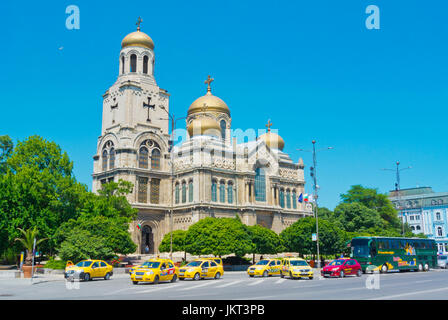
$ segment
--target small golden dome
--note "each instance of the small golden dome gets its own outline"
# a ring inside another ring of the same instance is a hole
[[[225,113],[230,116],[230,111],[228,107],[224,101],[211,93],[210,83],[215,80],[209,76],[205,82],[208,86],[206,95],[200,97],[193,102],[190,106],[188,110],[188,115],[201,112],[218,112]]]
[[[190,137],[197,135],[210,135],[214,136],[219,137],[221,130],[219,125],[217,121],[209,117],[200,117],[202,118],[197,118],[191,121],[187,128],[188,134],[189,132]]]
[[[260,136],[258,139],[262,139],[269,148],[280,149],[278,150],[283,150],[285,143],[283,139],[277,134],[270,132],[270,128],[272,124],[269,119],[267,126],[266,124],[267,129],[268,127],[268,132]]]
[[[154,43],[152,39],[146,34],[138,29],[138,30],[129,34],[123,39],[121,44],[122,48],[122,49],[126,47],[133,46],[137,46],[147,48],[153,50],[154,48]]]

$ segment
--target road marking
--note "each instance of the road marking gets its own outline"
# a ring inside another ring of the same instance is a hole
[[[202,284],[196,285],[192,285],[192,286],[181,289],[179,289],[179,291],[190,290],[196,288],[198,288],[213,284],[216,284],[216,282],[212,280],[210,280]]]
[[[155,288],[147,290],[143,290],[136,292],[132,292],[132,294],[146,293],[155,292],[153,291],[158,291],[172,287],[173,286],[168,286],[164,287],[166,286],[163,287]]]
[[[221,288],[233,285],[237,283],[243,282],[243,280],[238,280],[231,282],[218,286],[217,287],[217,288]]]
[[[276,284],[281,283],[287,280],[283,278],[281,278],[279,279],[274,283],[278,283]]]
[[[430,282],[434,280],[422,280],[420,281],[415,281],[415,283],[421,283]]]
[[[248,286],[252,286],[257,285],[265,281],[266,280],[262,279],[260,280],[255,281],[252,283],[248,284]]]
[[[443,287],[445,288],[432,289],[428,290],[411,292],[407,293],[392,295],[373,298],[368,299],[368,300],[372,300],[391,299],[407,296],[419,294],[431,293],[448,290],[448,287]]]

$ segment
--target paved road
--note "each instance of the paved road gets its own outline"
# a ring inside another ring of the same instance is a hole
[[[337,278],[321,280],[317,274],[313,280],[297,280],[283,279],[279,277],[257,278],[249,278],[244,272],[227,272],[220,280],[178,281],[174,283],[146,284],[132,285],[128,275],[116,275],[110,280],[95,280],[88,282],[74,282],[72,286],[79,284],[79,288],[67,286],[66,282],[60,277],[35,279],[32,285],[30,279],[0,279],[0,299],[130,299],[135,300],[140,299],[209,300],[221,299],[230,300],[260,300],[345,299],[448,299],[448,270],[432,270],[428,272],[414,272],[379,274],[374,282],[367,274],[360,277],[352,276],[341,279]]]

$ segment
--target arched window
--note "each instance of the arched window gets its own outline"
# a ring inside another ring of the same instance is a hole
[[[102,170],[105,171],[107,170],[108,154],[107,150],[103,150],[102,157]]]
[[[257,168],[255,171],[255,200],[258,201],[266,201],[265,184],[265,173],[263,168]]]
[[[150,188],[150,202],[154,204],[158,204],[159,203],[160,189],[160,179],[155,178],[151,178]]]
[[[123,55],[121,58],[121,73],[124,74],[125,72],[125,59]]]
[[[138,180],[138,202],[141,203],[146,203],[147,201],[147,192],[148,178],[146,177],[139,177]]]
[[[223,203],[225,202],[225,183],[226,182],[222,181],[220,183],[220,202]]]
[[[290,191],[288,188],[286,191],[286,204],[287,208],[291,208],[291,204]]]
[[[415,231],[415,227],[413,226],[411,226],[411,230],[414,231]]]
[[[437,212],[436,215],[436,220],[441,220],[441,216],[440,212]]]
[[[130,57],[130,72],[136,72],[137,60],[137,56],[134,54],[133,53]]]
[[[189,202],[192,202],[193,200],[193,182],[191,179],[189,182],[188,190],[189,188],[188,192],[189,190]]]
[[[226,122],[225,120],[221,120],[220,122],[221,134],[222,140],[225,140],[226,138]]]
[[[179,198],[180,194],[179,196],[180,190],[179,183],[176,183],[175,188],[175,203],[178,204],[179,202]]]
[[[443,235],[442,227],[438,227],[437,230],[437,235],[440,237],[444,236]]]
[[[154,74],[155,63],[155,59],[153,59],[152,62],[152,73]]]
[[[154,169],[160,169],[160,161],[161,155],[160,150],[156,149],[153,149],[151,156],[151,168]]]
[[[233,203],[233,186],[232,182],[229,182],[227,188],[227,194],[228,202],[229,204]]]
[[[293,209],[296,209],[297,207],[297,197],[296,190],[293,190],[292,193],[292,203]]]
[[[211,195],[212,201],[216,202],[217,200],[217,181],[215,180],[212,181],[211,190]]]
[[[280,189],[279,194],[279,201],[281,208],[284,208],[285,207],[284,190],[282,189]]]
[[[115,151],[113,148],[110,150],[109,165],[109,169],[113,169],[115,166]]]
[[[148,168],[148,149],[145,147],[141,147],[139,153],[139,168]]]
[[[421,227],[420,226],[416,226],[416,230],[421,230]]]
[[[185,203],[186,201],[187,192],[186,189],[186,184],[185,180],[182,184],[182,203]]]
[[[148,63],[149,59],[148,56],[145,55],[143,59],[143,72],[144,74],[148,74]]]

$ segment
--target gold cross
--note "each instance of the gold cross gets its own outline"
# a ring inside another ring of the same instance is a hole
[[[211,82],[215,81],[214,80],[209,74],[208,77],[206,81],[203,83],[208,84],[207,92],[211,92],[211,85],[210,87]]]
[[[137,26],[137,31],[140,31],[140,26],[141,22],[142,22],[144,21],[140,18],[142,17],[139,17],[136,24]]]
[[[270,128],[272,125],[272,124],[270,120],[271,119],[269,119],[267,124],[265,125],[268,129],[268,132],[270,132]]]

